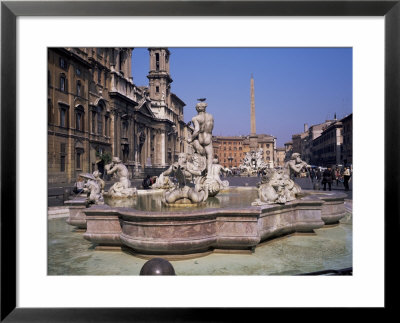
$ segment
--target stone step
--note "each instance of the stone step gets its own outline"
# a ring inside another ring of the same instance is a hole
[[[55,206],[53,207],[48,207],[48,218],[51,219],[61,218],[65,217],[69,217],[69,208],[65,206]]]

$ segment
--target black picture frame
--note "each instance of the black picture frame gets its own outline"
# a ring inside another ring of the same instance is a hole
[[[328,0],[306,1],[284,1],[262,0],[260,1],[104,1],[100,2],[82,1],[63,2],[53,1],[2,1],[1,8],[1,242],[1,321],[8,322],[85,322],[89,321],[104,322],[151,322],[172,321],[176,322],[203,321],[237,321],[239,313],[248,313],[243,309],[218,308],[214,309],[159,308],[82,308],[78,309],[66,308],[16,308],[16,277],[16,224],[17,198],[16,167],[9,167],[16,164],[17,159],[16,148],[16,55],[16,20],[18,16],[385,16],[385,127],[385,170],[377,169],[364,176],[371,176],[371,189],[385,190],[385,309],[393,309],[395,305],[394,296],[390,296],[390,289],[398,286],[399,274],[393,272],[396,267],[392,262],[399,256],[394,237],[397,237],[399,226],[399,191],[397,186],[400,181],[399,169],[400,73],[400,0],[360,1],[336,1]],[[373,176],[383,176],[384,172],[385,187],[373,187]]]

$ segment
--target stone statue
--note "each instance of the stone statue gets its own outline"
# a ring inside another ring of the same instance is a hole
[[[201,173],[188,166],[187,157],[186,153],[180,153],[178,156],[178,162],[173,163],[169,168],[160,175],[161,179],[165,176],[174,175],[178,182],[178,185],[168,191],[164,192],[164,202],[168,204],[174,204],[177,200],[188,199],[192,203],[199,203],[205,201],[208,197],[208,192],[207,188],[201,185],[197,185],[193,188],[188,186],[188,184],[191,179],[193,175],[200,176]]]
[[[131,188],[131,184],[128,178],[129,173],[127,168],[118,157],[113,157],[111,163],[105,166],[106,172],[110,175],[116,173],[119,179],[119,181],[114,184],[107,193],[112,197],[128,197],[137,194],[136,188]]]
[[[93,176],[96,181],[97,181],[99,185],[101,190],[101,194],[104,194],[105,182],[100,178],[101,174],[100,172],[96,170],[96,171],[93,172]]]
[[[93,204],[100,205],[104,204],[103,195],[102,197],[101,187],[99,183],[92,174],[80,174],[80,176],[86,180],[83,190],[87,193],[87,198],[86,200],[87,204]]]
[[[310,167],[303,161],[302,161],[299,153],[293,153],[290,160],[285,165],[283,170],[271,170],[267,172],[267,175],[262,178],[262,181],[259,186],[259,198],[251,205],[275,204],[273,203],[283,204],[295,200],[297,195],[301,190],[300,186],[290,178],[293,173],[297,174],[305,167]]]
[[[206,112],[207,103],[203,102],[199,102],[196,106],[197,113],[199,114],[192,118],[192,122],[194,126],[194,131],[191,138],[188,139],[188,142],[192,144],[195,152],[201,155],[206,157],[207,165],[207,177],[211,178],[211,170],[213,162],[213,155],[212,136],[212,132],[214,125],[214,119],[212,115]]]
[[[196,105],[197,115],[193,117],[191,122],[194,126],[194,131],[188,142],[192,145],[194,152],[188,155],[184,153],[179,154],[178,162],[175,163],[158,177],[156,182],[151,188],[162,188],[167,189],[164,196],[165,203],[172,204],[180,200],[186,199],[190,203],[197,203],[205,201],[210,196],[215,196],[223,188],[229,186],[229,182],[220,180],[220,171],[229,172],[231,171],[218,164],[218,159],[213,159],[212,133],[214,122],[213,116],[205,111],[207,106],[203,99],[199,99],[200,102]],[[177,185],[171,185],[172,181],[167,178],[170,175],[174,176],[177,181]],[[194,183],[194,188],[189,186],[190,182]]]
[[[170,190],[174,188],[175,186],[174,184],[168,176],[164,176],[163,173],[158,177],[157,176],[155,183],[150,187],[153,189],[161,189]]]
[[[285,163],[284,168],[285,173],[291,177],[292,177],[293,174],[298,174],[302,169],[306,167],[310,167],[307,163],[301,160],[300,155],[299,153],[293,153],[291,156],[290,160]]]
[[[263,157],[263,151],[261,147],[260,149],[247,152],[243,160],[243,162],[239,167],[240,170],[243,175],[257,175],[257,172],[264,170],[269,167],[268,166],[264,161],[262,155]]]
[[[229,185],[229,183],[227,180],[223,181],[220,178],[220,173],[223,172],[227,174],[233,172],[228,168],[226,168],[219,164],[218,162],[219,162],[217,158],[214,158],[213,161],[212,169],[211,174],[211,178],[220,184],[221,188],[230,186]]]

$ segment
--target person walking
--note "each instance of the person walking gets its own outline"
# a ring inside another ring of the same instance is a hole
[[[334,179],[334,173],[329,165],[328,168],[324,170],[323,175],[322,173],[322,178],[323,190],[326,191],[326,184],[328,184],[328,188],[330,192],[331,190],[332,183]]]
[[[74,185],[73,191],[75,194],[79,194],[83,192],[84,188],[84,185],[85,183],[82,177],[80,176],[78,176],[77,180]]]
[[[321,178],[321,172],[319,168],[318,167],[315,173],[316,182],[317,180],[318,182]]]
[[[314,169],[310,169],[309,173],[311,180],[312,184],[314,182],[315,174],[315,170]]]
[[[341,174],[340,175],[340,170],[337,166],[335,172],[336,182],[336,186],[338,187],[340,182]]]
[[[343,174],[344,179],[344,183],[345,191],[349,191],[349,182],[351,175],[350,170],[347,166]]]

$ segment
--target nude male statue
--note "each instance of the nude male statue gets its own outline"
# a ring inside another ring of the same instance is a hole
[[[225,167],[219,164],[218,158],[214,158],[213,161],[212,170],[211,174],[213,179],[217,181],[221,186],[221,187],[225,187],[229,186],[229,182],[227,181],[223,181],[220,179],[220,175],[221,171],[225,173],[232,173],[232,172],[229,168],[225,168]]]
[[[102,195],[103,193],[104,195],[104,190],[105,184],[104,180],[102,180],[100,176],[102,174],[97,170],[93,172],[93,175],[95,179],[98,183],[100,187]]]
[[[112,160],[111,164],[106,165],[105,168],[107,172],[107,174],[112,175],[110,174],[116,173],[119,179],[119,186],[122,186],[123,189],[129,188],[131,185],[130,181],[128,178],[129,174],[127,168],[118,157],[113,157]],[[117,184],[115,182],[114,186]]]
[[[199,102],[196,106],[196,109],[199,114],[192,118],[192,122],[194,126],[194,131],[191,138],[188,139],[188,142],[193,144],[194,151],[203,156],[206,156],[207,164],[207,178],[211,178],[213,159],[212,132],[214,124],[214,119],[212,115],[206,112],[207,103],[203,102]]]

